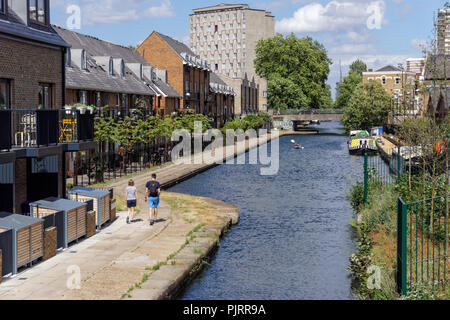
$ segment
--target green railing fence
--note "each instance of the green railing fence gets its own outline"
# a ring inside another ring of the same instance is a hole
[[[386,161],[379,155],[374,155],[370,156],[367,154],[364,155],[364,203],[367,205],[368,200],[369,184],[372,181],[376,182],[383,185],[388,185],[400,182],[401,175],[405,173],[406,165],[405,159],[401,155],[399,147],[397,154],[392,156]]]
[[[449,247],[449,229],[448,202],[450,195],[418,201],[411,203],[406,203],[399,197],[398,202],[397,250],[397,284],[399,293],[405,296],[410,289],[419,285],[430,287],[434,290],[441,291],[445,291],[448,287],[450,262]]]

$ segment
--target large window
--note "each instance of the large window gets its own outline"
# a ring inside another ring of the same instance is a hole
[[[7,0],[0,0],[0,14],[6,14],[7,2]]]
[[[10,81],[5,79],[0,79],[0,110],[3,109],[7,109],[11,107],[10,94]]]
[[[39,98],[39,108],[46,109],[52,109],[53,107],[53,85],[51,84],[42,84],[40,85]]]
[[[47,0],[29,0],[28,3],[29,17],[30,21],[34,23],[47,24]]]

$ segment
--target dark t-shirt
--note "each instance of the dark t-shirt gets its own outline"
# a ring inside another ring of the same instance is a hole
[[[149,191],[149,196],[152,197],[159,197],[158,190],[161,187],[159,182],[157,181],[148,181],[146,185],[146,187]]]

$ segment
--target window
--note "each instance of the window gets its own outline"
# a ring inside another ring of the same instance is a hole
[[[396,80],[395,81],[396,85],[400,85],[400,78],[398,77],[394,79]]]
[[[40,85],[39,98],[39,107],[45,109],[52,109],[53,107],[53,85],[51,84],[42,84]]]
[[[114,76],[114,73],[113,62],[112,58],[110,58],[109,67],[109,74],[112,76]]]
[[[87,70],[87,59],[85,50],[82,50],[81,58],[81,62],[82,70]]]
[[[10,80],[4,79],[0,79],[0,109],[8,109],[11,107],[11,103],[10,96],[11,96],[10,91]]]
[[[96,95],[96,105],[97,107],[101,107],[102,103],[101,94],[101,92],[97,92]]]
[[[0,0],[0,14],[6,14],[7,2],[7,0]]]
[[[218,25],[215,25],[215,32],[218,32]]]
[[[263,97],[266,98],[267,98],[267,91],[263,91]]]
[[[116,106],[120,106],[121,100],[121,95],[119,92],[116,96]]]
[[[383,77],[382,80],[382,84],[385,85],[386,85],[386,78]]]
[[[28,4],[29,20],[34,23],[47,24],[47,0],[29,0]]]
[[[87,93],[87,91],[79,91],[79,100],[81,104],[86,105],[88,104]]]
[[[214,68],[217,72],[218,68],[218,64],[215,64],[215,68]]]
[[[67,67],[71,67],[71,53],[70,48],[68,48],[66,49],[65,58],[65,63]]]

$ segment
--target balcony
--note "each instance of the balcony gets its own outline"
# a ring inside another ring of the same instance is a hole
[[[60,144],[77,143],[89,141],[93,141],[94,137],[94,115],[89,114],[80,114],[80,112],[75,110],[47,110],[25,109],[0,110],[0,150],[11,150],[36,148],[37,149],[42,147],[57,146]]]

